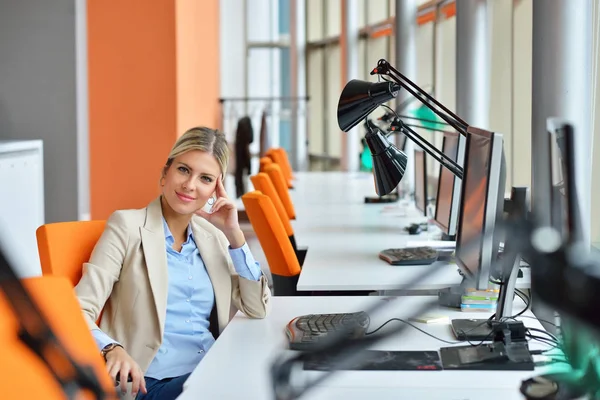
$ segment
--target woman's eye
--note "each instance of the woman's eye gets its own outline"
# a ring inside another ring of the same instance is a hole
[[[200,178],[206,182],[211,183],[213,181],[211,177],[205,176],[203,176]]]
[[[188,169],[185,167],[182,166],[178,167],[178,169],[179,171],[184,173],[188,173]]]

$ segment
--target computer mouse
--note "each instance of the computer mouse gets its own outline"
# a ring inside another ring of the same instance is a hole
[[[408,226],[404,229],[411,235],[415,235],[421,233],[421,226],[418,224],[412,224]]]

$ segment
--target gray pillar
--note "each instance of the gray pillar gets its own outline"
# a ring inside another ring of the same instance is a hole
[[[290,18],[291,22],[290,27],[291,41],[290,45],[291,83],[291,96],[294,98],[306,97],[306,43],[305,20],[305,12],[306,4],[305,0],[291,0],[290,5]],[[293,169],[297,171],[307,171],[308,157],[307,126],[307,120],[308,104],[304,101],[299,101],[292,105],[292,129],[291,152],[291,161]]]
[[[456,113],[470,125],[484,129],[489,129],[489,115],[490,83],[489,74],[491,69],[490,64],[488,17],[486,0],[461,0],[456,2]]]
[[[396,69],[414,82],[416,79],[416,19],[417,7],[416,0],[395,0],[395,60],[389,60]],[[404,178],[399,185],[403,193],[408,193],[413,191],[414,185],[414,167],[413,154],[414,144],[408,139],[405,148],[409,160]],[[406,100],[410,99],[413,96],[405,90],[401,90],[398,94],[397,100],[397,104],[402,104]],[[415,105],[419,103],[415,100],[411,104]],[[396,135],[396,143],[399,144],[398,139]]]
[[[416,15],[417,9],[416,0],[396,0],[395,5],[395,60],[389,60],[397,70],[414,82],[416,78]],[[397,101],[400,103],[413,96],[405,90],[401,90],[398,94]],[[371,68],[376,67],[373,64]]]
[[[548,152],[546,121],[547,117],[559,117],[565,119],[574,125],[575,131],[576,173],[584,240],[589,243],[590,233],[590,225],[592,137],[591,115],[592,61],[592,0],[554,0],[543,2],[533,1],[533,43],[532,88],[532,207],[541,222],[549,222],[549,211],[543,199],[549,189],[549,170],[541,158],[535,155]]]
[[[342,53],[344,57],[342,61],[342,89],[348,81],[359,78],[358,69],[358,38],[359,33],[358,18],[358,0],[343,0],[342,13],[342,45],[346,49]],[[360,140],[359,133],[359,127],[363,125],[359,123],[358,127],[353,128],[347,133],[341,132],[342,137],[341,164],[342,171],[359,171],[359,144]]]
[[[77,174],[78,196],[78,218],[81,220],[87,220],[91,219],[90,201],[90,177],[89,154],[89,107],[88,84],[88,64],[87,41],[87,0],[76,0],[75,5],[75,24],[76,32],[75,41],[76,47],[75,51],[76,61],[76,114],[77,136]]]
[[[77,96],[76,33],[76,25],[75,4],[72,0],[58,0],[50,2],[45,0],[18,1],[12,0],[0,0],[0,139],[12,139],[16,140],[43,139],[44,155],[44,178],[45,222],[73,221],[81,217],[78,209],[80,202],[78,172],[80,159],[78,155]],[[5,195],[0,188],[0,196]]]

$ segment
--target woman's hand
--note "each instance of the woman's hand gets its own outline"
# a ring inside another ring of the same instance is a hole
[[[195,213],[205,219],[225,234],[232,248],[238,248],[244,245],[245,238],[239,224],[237,210],[234,203],[230,200],[226,192],[221,179],[218,179],[216,190],[217,199],[212,206],[211,212],[207,212],[201,209]]]
[[[106,365],[110,375],[115,382],[119,374],[121,390],[123,393],[127,393],[127,386],[128,376],[131,376],[132,384],[132,396],[135,397],[139,391],[145,394],[147,393],[144,376],[141,369],[138,365],[128,354],[122,347],[117,347],[106,354]]]

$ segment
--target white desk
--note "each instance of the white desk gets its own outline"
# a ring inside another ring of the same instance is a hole
[[[301,291],[338,290],[437,290],[461,283],[457,265],[441,262],[437,263],[438,272],[418,286],[409,288],[404,285],[422,272],[428,266],[393,266],[378,258],[379,251],[389,248],[405,247],[407,241],[428,239],[432,233],[425,232],[419,235],[409,235],[403,228],[411,223],[424,221],[424,216],[410,204],[401,202],[384,204],[364,204],[364,196],[374,195],[372,175],[365,173],[306,173],[300,174],[291,193],[297,213],[297,220],[293,222],[296,240],[300,246],[309,246],[297,287]],[[517,288],[530,288],[529,270],[524,268],[524,278],[517,280]]]
[[[412,311],[432,297],[370,297],[276,297],[272,299],[272,312],[265,320],[251,320],[239,313],[234,318],[196,369],[185,384],[180,400],[211,399],[272,399],[269,370],[273,357],[290,350],[284,350],[287,343],[283,327],[295,316],[313,313],[346,312],[365,310],[373,302],[387,301],[389,305],[376,315],[371,315],[371,328],[376,328],[391,317],[408,318]],[[545,371],[539,369],[532,371],[346,371],[337,373],[321,384],[319,388],[309,392],[302,398],[327,399],[341,398],[348,399],[411,399],[477,400],[484,399],[499,400],[522,399],[518,391],[521,381]],[[375,349],[384,350],[435,350],[448,345],[430,337],[408,326],[399,336],[393,336],[379,343]],[[421,328],[445,340],[454,341],[449,325],[416,324]],[[444,313],[453,318],[488,318],[488,313],[465,313],[443,309],[435,311]],[[543,329],[537,320],[526,318],[523,322],[529,327]],[[544,345],[531,341],[530,349],[545,349]],[[312,371],[301,376],[313,377],[320,373]],[[522,307],[515,303],[515,312]],[[532,316],[530,311],[524,316]]]

